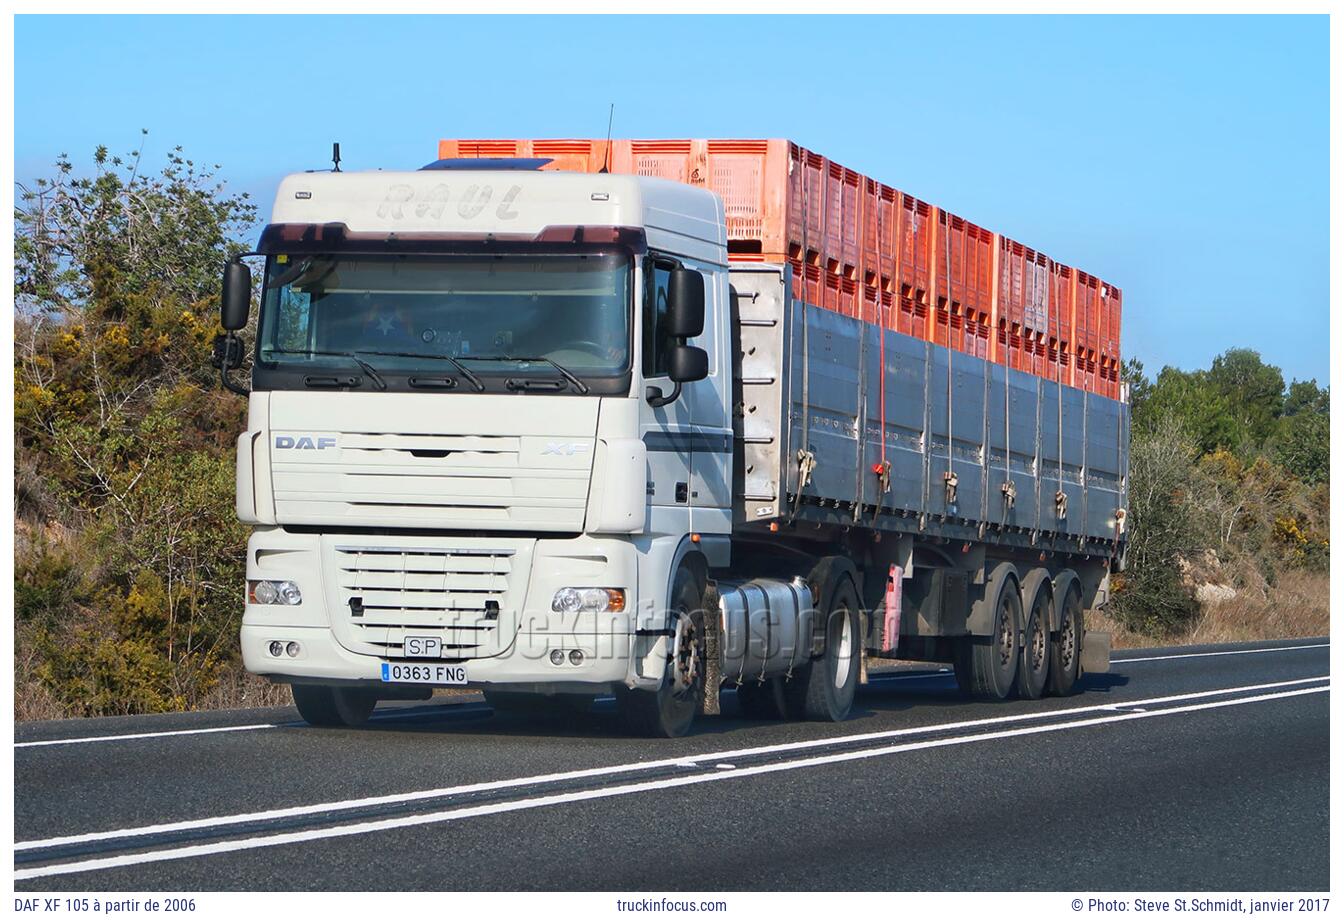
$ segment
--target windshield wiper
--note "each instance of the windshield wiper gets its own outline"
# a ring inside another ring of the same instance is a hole
[[[503,355],[499,356],[466,356],[467,360],[491,361],[496,362],[508,361],[520,363],[535,362],[544,362],[555,368],[567,382],[574,386],[581,395],[586,395],[590,390],[589,386],[569,370],[554,360],[544,356],[520,357]]]
[[[294,350],[268,349],[269,353],[278,354],[313,355],[347,357],[359,364],[373,378],[380,389],[385,390],[386,384],[378,373],[366,362],[358,356],[363,355],[412,358],[423,358],[448,361],[467,379],[478,392],[484,392],[485,388],[479,377],[451,356],[447,355],[405,352],[370,350],[361,349],[355,352],[348,352],[313,350]]]
[[[266,349],[266,352],[273,354],[285,354],[331,356],[348,358],[358,365],[373,381],[379,390],[387,390],[386,382],[374,367],[360,357],[358,353],[352,352],[313,350],[306,349],[300,350]]]
[[[453,365],[471,384],[479,392],[484,392],[485,386],[478,376],[459,362],[458,358],[445,354],[437,354],[385,351],[360,350],[360,354],[380,356],[411,358],[424,358],[447,361]]]

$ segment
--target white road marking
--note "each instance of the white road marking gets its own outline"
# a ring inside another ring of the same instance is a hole
[[[23,748],[144,739],[173,736],[256,730],[277,728],[278,724],[269,723],[196,729],[172,730],[168,731],[58,739],[23,742],[15,742],[14,748]]]
[[[1070,730],[1328,692],[1329,685],[1190,705],[1154,711],[1117,714],[1057,724],[1024,727],[993,732],[942,738],[759,765],[752,767],[571,792],[339,826],[115,856],[16,870],[13,879],[20,880],[198,857],[407,828],[483,816],[618,796],[885,756],[916,750],[975,743],[1006,738]]]
[[[463,785],[298,806],[34,840],[15,842],[14,851],[39,849],[63,845],[264,821],[390,804],[399,804],[476,792],[491,791],[634,772],[805,750],[815,747],[857,743],[941,731],[969,729],[1021,721],[1094,712],[1114,712],[1117,706],[1142,706],[1185,701],[1242,692],[1272,690],[1329,680],[1327,675],[1295,680],[1203,691],[1122,703],[1034,710],[1030,712],[951,723],[937,723],[876,732],[792,742],[649,761],[640,761],[555,773],[473,783]]]
[[[25,742],[15,742],[14,748],[22,748],[103,742],[149,739],[187,735],[282,728],[286,725],[299,725],[303,723],[262,723],[198,729],[169,730],[158,732],[135,733],[44,740]],[[396,709],[378,713],[370,719],[371,723],[397,722],[426,717],[442,718],[444,714],[441,710],[419,711],[400,713]],[[488,707],[479,703],[460,704],[453,712],[488,711]]]
[[[1111,658],[1111,663],[1132,663],[1169,660],[1185,658],[1210,657],[1278,652],[1329,647],[1329,642],[1314,644],[1265,648],[1189,653],[1155,656],[1124,658]]]
[[[149,739],[221,732],[282,728],[283,723],[266,723],[203,729],[190,729],[77,738],[56,739],[14,743],[15,749],[45,746]],[[1111,658],[1112,663],[1128,663],[1169,660],[1184,658],[1252,654],[1329,647],[1328,643],[1281,647],[1126,658]],[[873,676],[868,683],[902,680],[926,679],[951,674],[951,669],[941,669],[937,671],[911,675]],[[423,712],[401,715],[392,710],[385,717],[379,714],[371,721],[380,722],[390,722],[422,717],[441,716],[440,712]],[[483,704],[463,704],[469,707],[475,707]]]

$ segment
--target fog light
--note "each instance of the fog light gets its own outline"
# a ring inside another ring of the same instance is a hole
[[[300,644],[294,641],[290,641],[285,648],[287,655],[292,658],[297,657],[300,652]]]
[[[558,666],[563,664],[565,660],[565,654],[563,650],[559,649],[552,649],[549,656],[552,663],[553,664]]]
[[[570,663],[577,666],[583,662],[583,654],[581,650],[576,649],[570,651],[568,656]]]
[[[269,652],[272,657],[280,657],[284,651],[284,644],[278,641],[272,641],[269,645]]]

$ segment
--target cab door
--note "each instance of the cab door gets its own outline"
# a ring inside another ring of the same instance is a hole
[[[640,434],[646,448],[649,478],[646,487],[649,503],[648,527],[652,533],[680,535],[690,532],[693,461],[692,440],[693,430],[691,404],[686,392],[696,385],[683,385],[682,397],[657,408],[649,404],[648,396],[653,390],[665,395],[672,393],[674,384],[668,375],[670,349],[677,343],[667,330],[667,316],[670,272],[681,264],[674,258],[651,252],[643,262],[643,308],[640,322],[643,387],[639,393],[640,413]]]

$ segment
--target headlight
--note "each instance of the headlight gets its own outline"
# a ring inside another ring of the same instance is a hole
[[[302,603],[301,591],[296,584],[290,581],[248,580],[248,601],[253,604],[268,605],[298,605]]]
[[[618,613],[624,611],[626,600],[624,588],[565,587],[555,593],[551,606],[552,611],[569,613],[580,612],[605,612]]]

